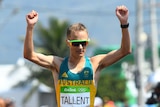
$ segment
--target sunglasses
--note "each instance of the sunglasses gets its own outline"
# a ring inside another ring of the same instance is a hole
[[[89,40],[68,40],[69,43],[70,41],[71,46],[78,47],[81,45],[84,47],[88,45]]]

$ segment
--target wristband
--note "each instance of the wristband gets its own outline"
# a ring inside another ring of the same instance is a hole
[[[129,27],[129,23],[124,25],[121,24],[120,27],[123,28],[128,28]]]

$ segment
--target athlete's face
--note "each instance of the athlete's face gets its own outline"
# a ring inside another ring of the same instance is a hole
[[[78,31],[74,33],[69,37],[71,38],[68,38],[67,43],[70,49],[71,54],[74,55],[80,56],[84,56],[85,52],[86,52],[86,48],[88,44],[88,33],[85,31]]]

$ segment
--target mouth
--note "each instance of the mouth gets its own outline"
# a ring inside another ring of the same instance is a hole
[[[77,53],[82,54],[85,52],[82,50],[78,50]]]

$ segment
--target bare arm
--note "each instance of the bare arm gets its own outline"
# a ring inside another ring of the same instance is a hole
[[[99,71],[105,67],[106,67],[116,62],[128,54],[131,53],[130,35],[129,34],[128,28],[123,28],[121,29],[122,31],[122,35],[121,46],[118,50],[114,50],[110,52],[107,54],[103,54],[92,57],[91,60],[93,64],[94,68],[95,71]],[[120,24],[125,25],[128,23],[128,13],[129,15],[128,9],[124,6],[118,6],[116,9],[116,15],[118,18],[120,22]]]
[[[34,26],[38,20],[38,13],[35,11],[34,11],[30,12],[30,13],[26,15],[27,26],[26,31],[26,35],[24,43],[24,58],[25,58],[41,66],[46,68],[53,69],[58,68],[55,66],[59,63],[60,63],[58,59],[60,58],[58,57],[52,56],[48,56],[38,53],[37,54],[34,50],[33,38],[32,35],[33,37],[33,32]],[[54,63],[57,62],[56,64]]]

